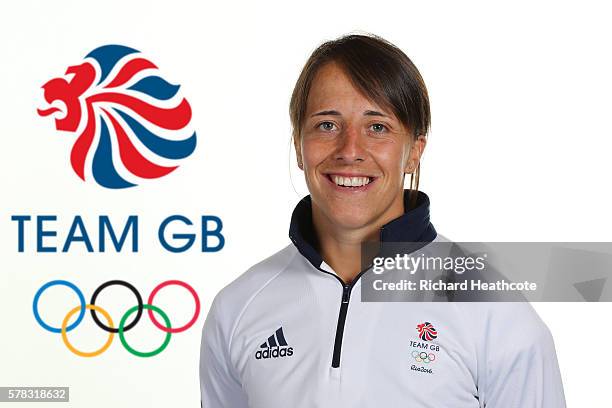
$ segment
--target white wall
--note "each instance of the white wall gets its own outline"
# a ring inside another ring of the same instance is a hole
[[[607,179],[612,174],[609,109],[612,92],[609,11],[602,2],[477,2],[367,1],[335,2],[313,1],[297,3],[234,2],[36,1],[8,2],[0,6],[0,144],[0,274],[0,313],[5,329],[0,337],[0,385],[71,385],[73,406],[169,406],[199,406],[197,372],[200,331],[196,328],[173,337],[170,347],[155,359],[139,360],[125,354],[118,341],[102,356],[88,361],[69,354],[57,336],[41,331],[32,318],[31,299],[39,284],[58,277],[74,280],[89,294],[101,282],[121,275],[146,292],[161,280],[179,277],[192,283],[201,295],[205,314],[215,293],[249,266],[287,244],[288,221],[295,202],[307,192],[289,145],[288,103],[292,87],[307,56],[320,42],[357,29],[379,34],[402,48],[420,69],[430,91],[433,125],[423,163],[421,187],[432,198],[432,220],[439,232],[457,241],[612,241],[611,199]],[[128,191],[110,191],[80,181],[70,169],[68,155],[74,136],[57,134],[51,123],[35,114],[40,102],[40,86],[98,46],[110,43],[129,45],[149,54],[168,80],[180,83],[193,108],[199,143],[196,153],[171,176]],[[611,335],[611,304],[536,304],[537,309],[554,334],[569,406],[610,407],[607,368],[612,365],[612,353],[604,346]],[[141,254],[87,254],[77,250],[66,254],[17,253],[13,214],[58,214],[58,228],[64,235],[75,213],[93,221],[100,213],[118,217],[138,213],[143,228]],[[163,217],[176,213],[195,218],[202,213],[221,216],[228,244],[220,253],[172,255],[158,250],[155,227]],[[103,338],[90,321],[73,342],[96,347]],[[186,318],[191,310],[178,291],[171,296],[177,319]],[[146,326],[133,334],[151,339],[153,345],[162,340],[158,331]],[[49,318],[61,318],[65,312],[50,305]]]

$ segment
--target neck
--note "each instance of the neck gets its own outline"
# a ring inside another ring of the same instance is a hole
[[[316,205],[312,205],[312,220],[320,248],[319,249],[322,258],[338,275],[346,283],[352,282],[362,269],[362,243],[367,242],[378,242],[380,238],[380,228],[388,222],[402,215],[404,211],[403,201],[401,200],[394,205],[376,222],[357,228],[348,228],[334,224]]]
[[[340,228],[330,220],[325,218],[323,214],[312,201],[310,196],[304,197],[296,206],[292,214],[289,232],[290,239],[302,255],[315,268],[320,269],[323,261],[332,267],[335,273],[346,282],[353,281],[360,271],[361,243],[367,241],[371,241],[428,243],[435,239],[437,233],[430,221],[429,212],[429,199],[425,193],[419,192],[416,206],[403,213],[404,208],[409,208],[407,189],[404,195],[403,203],[399,207],[390,206],[393,210],[384,211],[385,217],[379,217],[379,220],[368,224],[373,226],[358,229]]]

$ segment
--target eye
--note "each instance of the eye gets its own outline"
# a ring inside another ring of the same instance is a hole
[[[331,131],[335,130],[335,125],[333,122],[326,121],[319,123],[317,126],[318,129],[325,131]]]
[[[370,129],[376,133],[382,133],[386,131],[387,129],[388,128],[384,125],[380,123],[375,123],[370,126]]]

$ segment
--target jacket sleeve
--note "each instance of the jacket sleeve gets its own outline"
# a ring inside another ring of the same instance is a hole
[[[516,304],[515,314],[505,314],[505,322],[497,322],[505,326],[503,330],[493,330],[497,334],[490,337],[487,347],[486,390],[481,406],[488,408],[562,408],[566,407],[562,382],[553,339],[549,330],[528,303]]]
[[[246,395],[230,360],[229,351],[229,327],[232,323],[223,318],[219,305],[218,295],[213,302],[206,319],[203,330],[200,352],[200,380],[201,404],[203,408],[248,408]]]

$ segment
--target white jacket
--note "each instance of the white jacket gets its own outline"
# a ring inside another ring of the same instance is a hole
[[[552,337],[548,329],[528,303],[504,303],[362,302],[359,295],[361,279],[357,278],[349,285],[345,285],[332,269],[324,263],[314,248],[310,217],[310,202],[308,197],[299,203],[293,215],[290,235],[293,243],[250,269],[225,288],[215,297],[204,326],[201,346],[200,377],[202,407],[207,408],[343,407],[528,408],[565,408],[564,394]],[[429,221],[429,198],[420,192],[418,206],[381,228],[381,240],[405,240],[433,242],[442,240]]]

